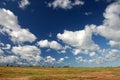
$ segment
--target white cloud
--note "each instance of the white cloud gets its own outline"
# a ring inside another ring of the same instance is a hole
[[[44,47],[53,49],[58,50],[62,49],[62,45],[61,45],[56,41],[50,41],[50,42],[47,40],[42,40],[38,42],[37,41],[37,45],[40,47],[44,48]]]
[[[66,52],[67,49],[71,49],[71,47],[67,45],[63,46],[65,47],[62,47],[61,51],[58,53],[66,53]]]
[[[81,50],[79,49],[73,49],[72,53],[75,55],[77,55],[81,53]]]
[[[90,59],[86,59],[85,57],[81,56],[79,56],[75,58],[78,63],[83,62],[83,63],[94,64],[101,64],[102,62],[102,64],[106,63],[106,64],[110,62],[114,62],[118,60],[120,60],[119,57],[120,59],[120,53],[119,55],[120,51],[120,50],[116,49],[102,49],[104,50],[100,50],[96,53],[98,53],[102,56],[99,56],[94,52],[89,53]]]
[[[0,49],[5,50],[10,50],[11,46],[10,44],[5,44],[0,41]]]
[[[1,27],[0,28],[0,32],[4,34],[5,33],[6,33],[10,36],[12,41],[15,42],[21,43],[24,42],[31,42],[35,41],[36,37],[35,35],[31,33],[28,29],[24,29],[22,28],[21,27],[18,23],[18,21],[17,16],[16,16],[9,10],[4,9],[0,9],[0,23]]]
[[[58,61],[58,63],[63,63],[64,62],[64,58],[60,58]]]
[[[36,39],[35,35],[31,33],[28,29],[19,29],[21,30],[12,31],[10,34],[10,36],[12,36],[11,40],[14,42],[28,42],[26,41],[32,42]]]
[[[51,41],[50,44],[50,48],[58,50],[62,49],[62,47],[59,43],[55,41]]]
[[[0,46],[4,46],[4,42],[3,44],[0,40]]]
[[[93,57],[97,55],[96,54],[95,52],[91,52],[89,55],[91,56],[89,57]]]
[[[16,56],[12,56],[14,55],[10,56],[5,56],[7,57],[0,56],[0,64],[13,64],[14,62],[14,65],[18,63],[16,62],[19,62],[19,58]]]
[[[100,51],[102,55],[101,60],[102,60],[101,62],[98,57],[98,59],[96,59],[97,64],[98,63],[111,62],[113,62],[119,59],[120,57],[120,53],[119,55],[120,51],[120,50],[116,49],[105,49]]]
[[[3,8],[1,9],[0,10],[0,24],[6,28],[12,30],[16,30],[20,29],[20,26],[18,24],[18,20],[17,16],[16,16],[9,10],[7,10]]]
[[[120,50],[114,49],[113,49],[109,51],[109,54],[105,56],[105,60],[106,59],[109,61],[115,61],[119,59],[120,57]]]
[[[81,56],[79,56],[75,58],[78,63],[82,62],[86,62],[86,60]]]
[[[27,7],[29,4],[30,6],[30,4],[29,0],[22,0],[18,3],[19,5],[19,7],[23,9]]]
[[[119,17],[120,13],[120,9],[119,11],[120,7],[120,1],[116,2],[112,4],[107,7],[105,12],[104,15],[105,19],[103,25],[98,26],[97,29],[97,33],[101,35],[102,36],[103,36],[108,39],[115,41],[120,41],[120,35],[119,37],[120,31],[120,24],[119,26],[120,20],[120,15]]]
[[[38,42],[37,41],[37,45],[42,48],[47,47],[49,47],[49,41],[47,40],[42,40]]]
[[[26,45],[24,46],[16,46],[12,48],[12,52],[13,52],[18,55],[37,55],[41,54],[40,49],[39,49],[35,46]]]
[[[84,2],[80,0],[74,0],[74,2],[73,2],[70,0],[54,0],[53,2],[49,3],[48,4],[49,7],[58,8],[66,9],[70,9],[74,7],[75,6],[79,6],[84,4]]]
[[[2,49],[5,50],[9,50],[11,47],[11,45],[9,44],[7,44],[3,46]]]
[[[64,63],[64,61],[70,57],[66,56],[61,58],[56,62],[59,63]]]
[[[99,46],[92,41],[92,31],[87,25],[86,28],[84,30],[74,31],[69,31],[65,30],[63,34],[58,33],[57,36],[57,37],[63,41],[65,43],[71,46],[76,47],[80,49],[96,50],[100,49],[99,48]]]
[[[113,3],[107,7],[104,13],[104,18],[105,18],[103,22],[104,23],[98,26],[91,24],[93,25],[87,25],[84,30],[74,31],[69,31],[65,30],[63,34],[58,33],[57,37],[65,43],[75,48],[76,49],[71,49],[74,51],[72,51],[74,55],[77,55],[81,53],[86,53],[84,54],[89,55],[89,58],[83,57],[85,56],[80,56],[76,57],[76,61],[79,62],[94,64],[97,64],[113,62],[119,60],[120,56],[120,49],[119,51],[120,43],[120,35],[119,37],[120,31],[120,24],[119,26],[120,20],[120,0],[117,0],[119,1]],[[92,40],[92,36],[94,33],[97,37],[96,33],[97,34],[104,37],[109,40],[109,45],[113,48],[107,49],[100,49],[98,45],[94,43],[93,38]],[[114,46],[117,49],[113,49]],[[95,50],[97,51],[92,51]]]
[[[0,56],[2,56],[4,52],[1,48],[0,51]]]
[[[56,59],[50,56],[48,56],[44,59],[45,63],[47,63],[54,64],[56,61]]]
[[[120,48],[120,42],[118,42],[110,40],[109,43],[109,44],[111,47]]]
[[[24,46],[14,46],[12,49],[12,51],[15,55],[20,56],[21,59],[24,59],[28,61],[28,63],[34,65],[32,64],[37,64],[38,61],[38,64],[41,59],[42,59],[40,55],[41,53],[40,49],[39,48],[35,46],[26,45]]]

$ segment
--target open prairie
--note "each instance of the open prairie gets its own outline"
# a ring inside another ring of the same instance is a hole
[[[49,68],[33,67],[0,67],[0,80],[120,80],[120,68],[116,67],[117,68]]]

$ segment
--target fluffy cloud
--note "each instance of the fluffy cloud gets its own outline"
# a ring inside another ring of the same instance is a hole
[[[56,59],[50,56],[48,56],[44,59],[45,63],[47,63],[54,64],[56,61]]]
[[[55,41],[51,41],[50,44],[50,48],[58,50],[62,49],[62,47],[59,43]]]
[[[0,41],[0,48],[4,50],[8,50],[12,47],[11,46],[10,44],[5,44]]]
[[[82,51],[79,49],[73,49],[72,53],[75,55],[77,55],[81,53]]]
[[[120,42],[112,41],[113,40],[109,41],[109,44],[111,47],[120,48]]]
[[[82,62],[86,62],[86,60],[81,56],[75,58],[78,63]]]
[[[38,42],[37,41],[37,45],[42,48],[47,47],[49,47],[49,41],[47,40],[42,40]]]
[[[88,27],[86,26],[84,30],[75,31],[73,32],[74,31],[69,31],[65,30],[63,34],[58,33],[57,36],[57,37],[63,41],[65,43],[66,43],[71,46],[76,47],[80,49],[96,50],[100,49],[99,48],[99,46],[93,42],[92,37],[92,30]]]
[[[20,25],[19,26],[18,21],[17,16],[16,16],[9,10],[4,9],[0,9],[0,32],[4,34],[5,33],[6,33],[10,36],[12,41],[15,42],[21,43],[24,42],[31,42],[35,41],[36,37],[35,35],[31,33],[28,29],[22,29]]]
[[[74,2],[73,2],[70,0],[55,0],[51,3],[48,3],[48,6],[51,7],[56,8],[69,9],[73,8],[75,6],[83,5],[85,3],[82,1],[78,0],[74,0]]]
[[[56,62],[59,63],[64,63],[64,61],[70,57],[66,56],[61,58]]]
[[[67,53],[65,52],[69,49],[71,49],[71,47],[67,45],[65,45],[65,47],[64,45],[59,53]]]
[[[3,57],[5,56],[0,56],[0,64],[4,64],[2,65],[7,64],[13,64],[13,62],[15,66],[15,64],[19,64],[18,61],[19,63],[19,58],[16,56],[11,55],[13,56],[9,56]]]
[[[0,56],[3,55],[4,52],[1,48],[0,51]]]
[[[29,4],[30,6],[30,4],[29,0],[22,0],[18,3],[19,5],[19,7],[23,9],[27,7]]]
[[[64,62],[64,58],[60,58],[58,61],[58,63],[60,63]]]
[[[109,62],[113,62],[117,60],[119,60],[120,56],[119,52],[120,54],[120,50],[116,49],[104,49],[99,52],[102,54],[102,57],[98,57],[96,60],[96,63],[100,63]]]
[[[12,52],[13,52],[18,55],[39,55],[41,53],[39,49],[35,46],[26,45],[24,46],[16,46],[12,48]]]
[[[111,50],[107,53],[110,53],[106,55],[105,58],[106,59],[109,61],[115,61],[119,59],[120,57],[120,50],[114,49]]]
[[[37,65],[37,61],[38,62],[42,59],[40,55],[41,53],[40,49],[35,46],[26,45],[24,46],[16,46],[12,48],[12,51],[15,55],[20,56],[21,59],[23,59],[27,60],[29,64],[33,64],[32,65],[36,63]]]
[[[3,8],[4,9],[0,9],[0,24],[6,28],[12,30],[16,29],[14,30],[16,30],[20,29],[20,25],[19,27],[18,22],[17,16],[16,16],[9,10],[7,10]]]
[[[89,57],[93,57],[97,55],[96,54],[95,52],[91,52],[89,55],[91,56]]]
[[[37,41],[37,45],[40,47],[44,48],[44,47],[53,49],[58,50],[62,49],[62,45],[60,45],[57,41],[53,41],[49,42],[48,40],[42,40],[38,42]]]
[[[11,45],[9,44],[7,44],[3,46],[2,49],[5,50],[9,50],[11,47]]]
[[[120,50],[116,49],[102,49],[104,50],[100,50],[96,53],[97,52],[93,52],[89,53],[90,58],[88,59],[87,59],[82,56],[78,56],[75,58],[78,63],[82,62],[83,63],[96,64],[106,63],[113,62],[117,60],[120,60],[119,57],[120,59],[120,53],[119,55],[120,51]],[[98,56],[97,54],[98,53],[102,56]]]
[[[120,15],[119,17],[120,13],[120,10],[119,12],[120,6],[120,1],[116,2],[112,4],[107,7],[105,12],[104,15],[105,19],[103,25],[102,25],[97,28],[97,32],[101,35],[108,39],[114,40],[115,41],[119,41],[120,39],[120,35],[119,37],[120,31],[120,24],[119,26],[120,20]]]
[[[18,29],[20,30],[12,31],[10,34],[11,38],[12,36],[11,40],[14,42],[26,42],[27,41],[32,42],[36,39],[35,35],[31,33],[28,29]]]

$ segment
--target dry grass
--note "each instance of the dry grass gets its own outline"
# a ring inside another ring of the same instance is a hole
[[[0,80],[120,80],[120,68],[47,68],[31,67],[0,67]]]

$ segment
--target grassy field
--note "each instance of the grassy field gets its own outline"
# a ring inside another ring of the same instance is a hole
[[[32,67],[0,67],[0,80],[120,80],[120,68],[48,68]]]

